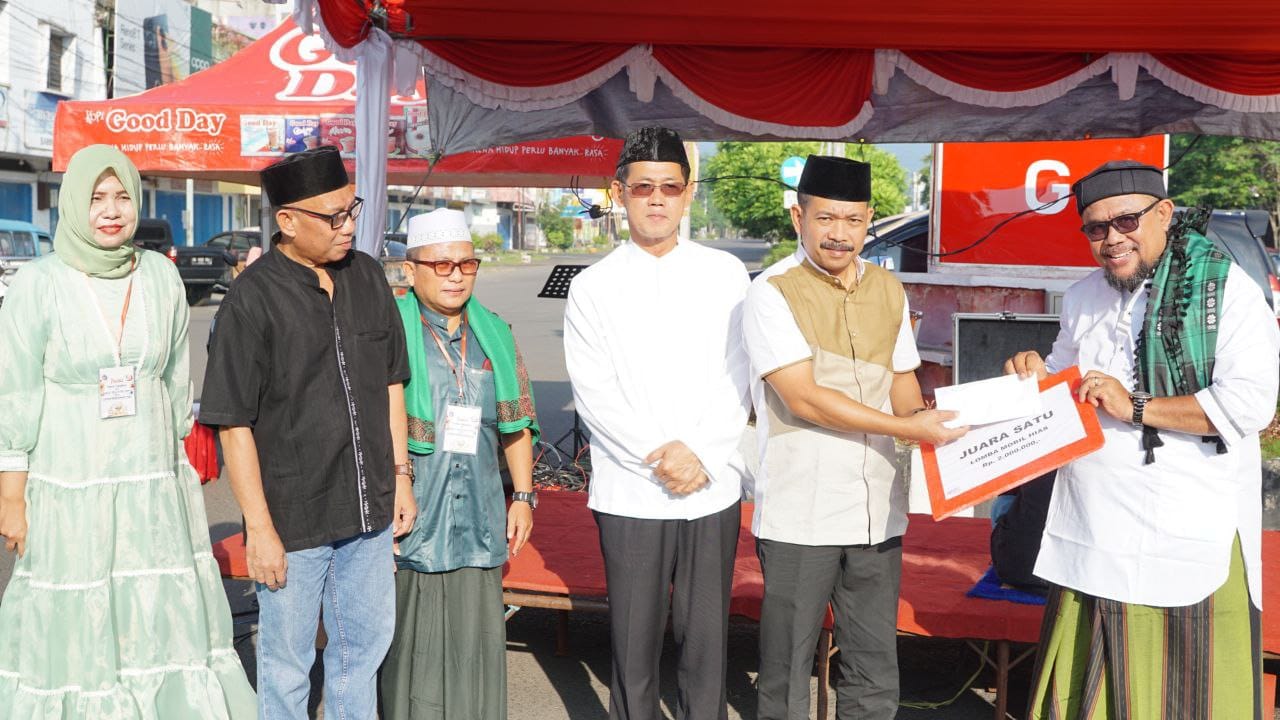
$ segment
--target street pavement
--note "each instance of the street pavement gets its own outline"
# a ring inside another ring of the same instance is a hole
[[[556,613],[547,610],[521,609],[508,621],[509,709],[512,720],[602,720],[608,716],[608,690],[610,667],[607,616],[584,613],[570,614],[570,654],[558,657],[555,650]],[[476,295],[511,324],[530,372],[545,440],[559,440],[572,426],[572,398],[564,366],[561,329],[564,301],[535,297],[554,263],[590,264],[604,255],[540,257],[528,266],[492,266],[481,269]],[[945,709],[933,711],[902,709],[899,719],[972,720],[991,717],[992,710],[982,689],[993,684],[989,671],[984,671],[970,691],[963,685],[979,666],[977,656],[962,643],[910,638],[900,639],[904,701],[942,701],[959,692],[958,702]],[[730,719],[755,719],[756,625],[736,621],[730,628],[728,691]],[[241,516],[225,477],[204,487],[211,539],[215,541],[240,531]],[[205,368],[205,344],[218,302],[218,296],[191,311],[191,372],[198,399]],[[676,717],[674,662],[669,642],[662,663],[663,718]],[[754,270],[768,247],[754,240],[709,243],[737,255]],[[252,680],[255,669],[253,624],[237,625],[237,647]],[[226,582],[226,590],[234,612],[251,612],[255,607],[249,583]],[[313,673],[313,717],[321,717],[319,662]],[[6,585],[12,568],[12,557],[0,551],[0,588]],[[1025,675],[1014,674],[1013,688],[1026,686]],[[1015,709],[1023,702],[1021,692],[1015,692]]]

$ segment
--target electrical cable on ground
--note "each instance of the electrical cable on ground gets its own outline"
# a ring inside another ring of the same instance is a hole
[[[989,648],[989,642],[984,642],[983,646],[982,655],[979,659],[978,667],[961,686],[954,695],[944,701],[930,702],[900,702],[898,706],[909,709],[930,710],[938,709],[952,705],[969,689],[979,676],[984,666],[983,660]]]
[[[553,444],[540,441],[538,454],[534,461],[533,470],[534,487],[570,491],[585,491],[589,482],[591,469],[588,451],[589,445],[583,445],[572,460],[566,461],[566,457]]]

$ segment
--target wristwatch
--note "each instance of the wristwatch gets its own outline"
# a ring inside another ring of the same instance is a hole
[[[395,464],[393,469],[396,476],[406,476],[410,479],[411,483],[415,480],[413,465],[410,461],[409,463]]]
[[[1151,393],[1140,391],[1133,391],[1128,395],[1133,405],[1133,411],[1131,421],[1132,426],[1140,429],[1143,425],[1143,416],[1146,404],[1154,397]]]
[[[511,497],[513,502],[524,502],[530,505],[531,509],[536,509],[537,505],[537,491],[525,492],[521,492],[517,491],[512,493]]]

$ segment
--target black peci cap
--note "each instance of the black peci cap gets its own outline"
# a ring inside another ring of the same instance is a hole
[[[1163,173],[1160,169],[1134,160],[1117,160],[1103,164],[1075,183],[1072,188],[1076,201],[1077,210],[1081,215],[1089,205],[1106,198],[1121,195],[1140,194],[1163,199],[1168,197],[1164,182]]]
[[[271,205],[277,207],[346,187],[350,181],[338,148],[326,145],[289,155],[260,171],[260,180],[262,189]]]
[[[664,127],[645,127],[630,133],[626,138],[616,166],[620,171],[625,165],[636,162],[669,162],[679,164],[687,177],[690,170],[690,164],[680,135],[674,131]]]
[[[871,201],[871,164],[840,157],[829,156],[809,155],[797,187],[797,193],[840,201],[867,202]]]

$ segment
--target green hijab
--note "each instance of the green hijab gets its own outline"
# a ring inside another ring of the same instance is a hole
[[[111,146],[98,144],[85,147],[73,155],[64,174],[59,196],[59,219],[54,240],[55,254],[66,264],[91,276],[106,278],[120,278],[130,273],[135,250],[131,235],[119,248],[106,249],[95,243],[89,218],[92,196],[99,177],[106,171],[112,171],[120,181],[133,203],[136,212],[140,210],[141,184],[138,170],[125,154]]]

